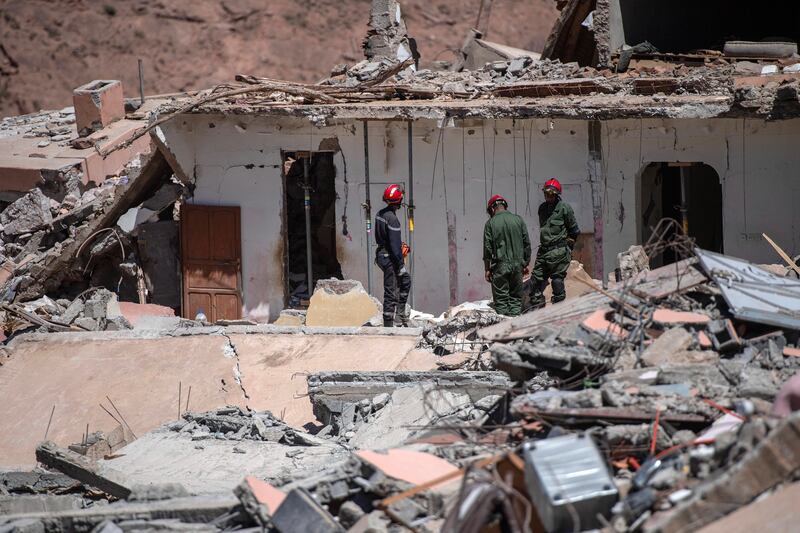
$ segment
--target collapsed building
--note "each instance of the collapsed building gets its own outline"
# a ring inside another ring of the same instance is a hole
[[[374,1],[363,62],[336,67],[320,84],[295,84],[240,74],[235,82],[193,94],[124,101],[116,83],[96,81],[76,93],[74,109],[4,120],[10,173],[3,212],[2,312],[7,339],[0,355],[0,457],[0,531],[266,530],[271,531],[645,531],[726,530],[744,524],[776,530],[793,528],[800,467],[796,373],[800,367],[800,297],[791,195],[792,147],[800,106],[795,31],[702,7],[697,17],[706,23],[675,36],[671,5],[655,3],[667,24],[654,25],[624,0],[568,0],[541,55],[487,41],[474,30],[449,70],[421,69],[396,1]],[[492,311],[481,272],[480,246],[486,197],[501,192],[535,235],[540,184],[558,175],[583,231],[568,281],[568,300],[510,320]],[[407,191],[403,237],[412,246],[413,302],[420,328],[360,327],[380,320],[379,286],[372,262],[371,220],[387,183],[399,182]],[[80,91],[90,91],[96,117],[86,112]],[[774,262],[776,249],[788,266],[756,264]],[[776,30],[786,38],[765,42]]]
[[[413,306],[438,314],[456,303],[488,297],[488,287],[474,271],[479,262],[485,200],[494,193],[502,194],[536,234],[540,186],[553,175],[565,184],[564,198],[574,207],[582,233],[578,246],[579,259],[596,279],[606,279],[616,266],[616,255],[633,243],[644,244],[661,217],[685,220],[687,231],[702,248],[769,263],[775,255],[760,235],[765,232],[795,253],[795,233],[783,214],[791,211],[792,195],[775,195],[775,191],[791,189],[798,107],[796,56],[753,51],[751,55],[710,50],[684,55],[654,49],[584,62],[559,44],[593,2],[571,2],[582,7],[550,39],[555,43],[539,62],[527,57],[491,63],[473,71],[451,72],[405,69],[391,76],[385,61],[366,61],[315,86],[294,86],[288,94],[258,78],[242,77],[244,84],[211,90],[189,108],[181,101],[158,112],[171,118],[157,129],[195,185],[193,205],[230,206],[239,212],[244,313],[268,304],[272,318],[286,305],[305,275],[304,239],[302,221],[303,160],[308,159],[308,185],[314,213],[311,230],[314,278],[339,273],[360,281],[376,295],[369,221],[380,204],[380,191],[389,183],[398,182],[407,190],[404,237],[413,247],[412,265],[426,275],[414,277]],[[593,10],[595,28],[608,6]],[[646,29],[631,34],[644,41]]]

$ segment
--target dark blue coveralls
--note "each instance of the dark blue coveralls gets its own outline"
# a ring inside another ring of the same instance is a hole
[[[402,252],[402,227],[396,215],[397,206],[388,205],[377,213],[375,223],[375,235],[377,246],[375,263],[384,273],[384,290],[383,313],[384,327],[393,327],[396,312],[398,318],[402,325],[408,325],[408,314],[406,310],[406,305],[411,285],[411,277],[406,269]]]

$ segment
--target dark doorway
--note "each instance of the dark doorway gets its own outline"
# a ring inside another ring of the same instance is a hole
[[[694,239],[697,246],[703,249],[723,253],[722,208],[722,189],[718,174],[712,167],[701,163],[651,163],[643,170],[640,180],[640,242],[645,244],[652,233],[653,229],[662,218],[672,218],[688,230],[688,235]],[[655,267],[674,262],[677,258],[668,250],[659,256],[651,258],[651,265]],[[687,216],[684,221],[684,210]]]
[[[307,305],[310,295],[308,280],[305,210],[305,190],[309,190],[310,214],[310,233],[313,283],[320,279],[333,278],[342,279],[341,266],[337,258],[335,204],[336,197],[335,184],[335,167],[333,163],[333,152],[298,152],[283,152],[286,229],[285,277],[287,298],[289,307],[303,307]]]

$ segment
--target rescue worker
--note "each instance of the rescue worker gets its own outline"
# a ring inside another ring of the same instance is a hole
[[[491,283],[493,299],[496,313],[508,316],[516,316],[522,313],[523,283],[523,275],[527,272],[531,257],[531,244],[526,224],[521,217],[508,211],[508,203],[501,195],[495,195],[488,201],[487,212],[490,218],[485,224],[483,242],[483,256],[486,281]]]
[[[566,297],[564,281],[572,256],[572,251],[579,234],[579,230],[573,210],[568,204],[561,199],[562,187],[558,179],[552,178],[545,183],[543,190],[545,201],[538,208],[540,228],[540,243],[533,269],[531,283],[531,307],[535,309],[543,307],[545,303],[543,292],[550,279],[552,286],[552,303],[563,301]]]
[[[393,327],[396,317],[401,326],[409,326],[409,313],[406,306],[411,285],[411,277],[405,266],[404,257],[404,251],[407,247],[401,238],[401,225],[396,213],[403,200],[403,192],[397,184],[391,184],[384,191],[383,200],[388,205],[377,213],[375,221],[375,235],[377,246],[375,262],[384,273],[383,323],[385,327]]]

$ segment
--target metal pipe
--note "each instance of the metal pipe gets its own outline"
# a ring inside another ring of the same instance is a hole
[[[408,144],[408,205],[407,212],[409,232],[409,246],[410,248],[409,267],[412,279],[412,285],[409,299],[411,307],[414,308],[414,286],[413,282],[414,276],[414,260],[415,256],[414,235],[414,195],[413,152],[413,121],[409,120],[407,124]]]
[[[689,236],[688,203],[688,181],[686,173],[686,167],[681,165],[680,169],[681,191],[681,205],[680,209],[682,218],[682,228],[685,235]]]
[[[311,238],[311,203],[309,177],[309,167],[311,152],[309,151],[307,157],[303,158],[304,164],[304,200],[305,222],[307,265],[307,278],[309,299],[312,296],[314,288],[313,283],[312,251]]]
[[[145,102],[144,83],[143,60],[140,58],[138,61],[139,85],[140,95],[140,99],[142,106]]]
[[[369,155],[368,122],[365,120],[363,124],[364,146],[365,172],[365,190],[366,200],[363,206],[365,210],[365,224],[367,240],[367,255],[368,293],[372,295],[372,262],[371,227],[372,223],[371,216],[370,175],[369,164],[370,160]]]

